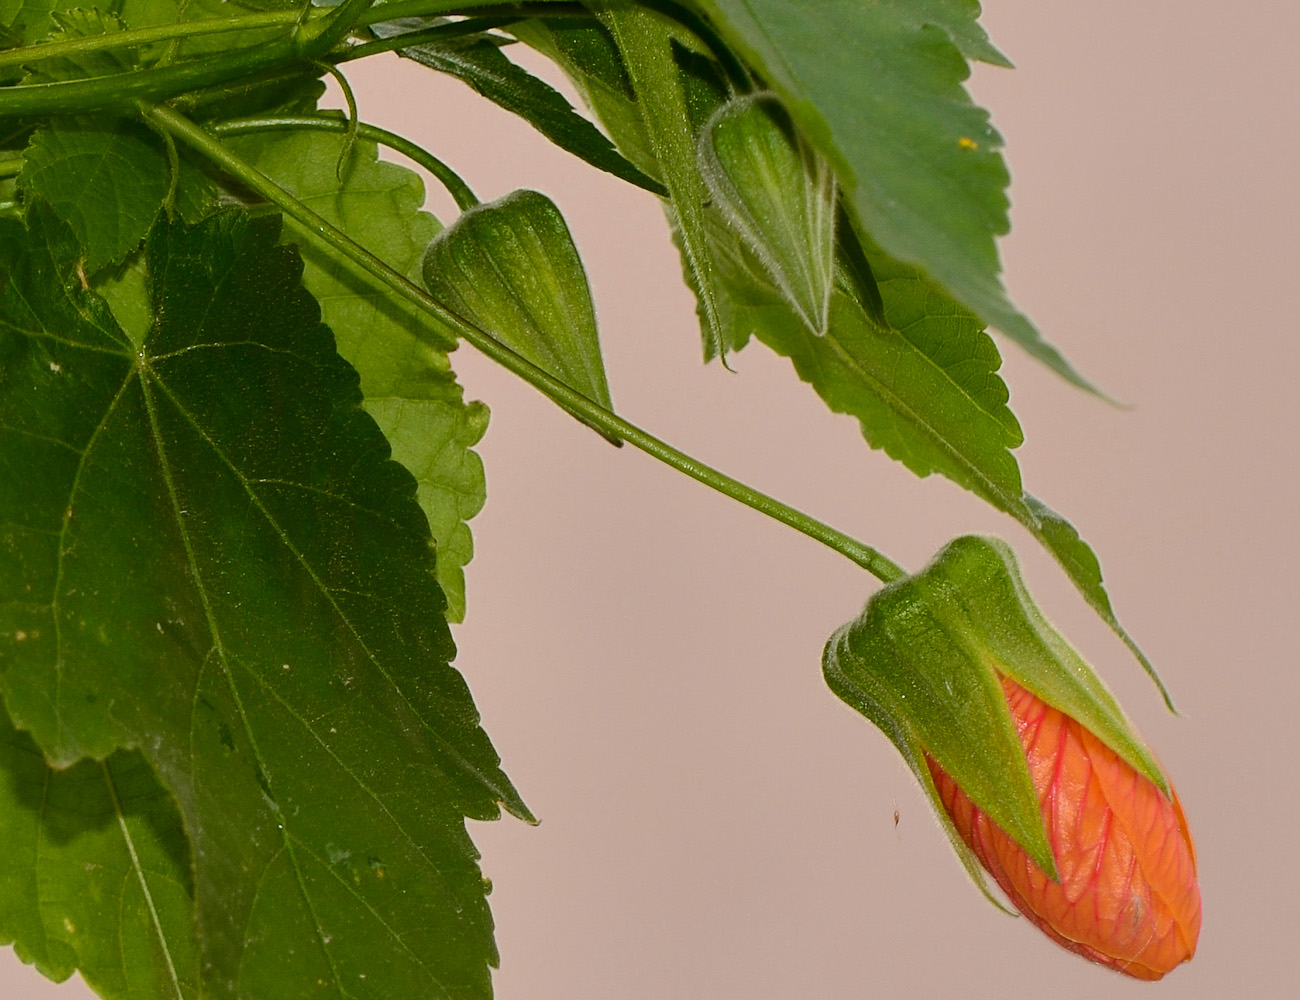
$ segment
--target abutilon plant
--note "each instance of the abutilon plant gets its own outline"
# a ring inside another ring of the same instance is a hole
[[[617,446],[630,446],[837,551],[884,585],[824,649],[823,675],[836,694],[885,732],[908,763],[968,872],[988,892],[987,876],[1056,943],[1134,977],[1158,978],[1194,954],[1201,919],[1194,846],[1171,782],[1096,675],[1033,605],[1005,542],[959,537],[913,575],[876,549],[695,459],[617,414],[586,269],[559,206],[539,191],[519,190],[485,205],[438,154],[367,121],[346,82],[350,62],[392,53],[463,81],[582,161],[659,199],[697,305],[703,358],[722,362],[758,343],[782,356],[831,410],[857,419],[865,441],[919,476],[942,475],[1024,526],[1168,695],[1112,608],[1095,554],[1067,519],[1025,490],[1014,449],[1022,442],[991,329],[1085,392],[1100,393],[1007,299],[994,240],[1008,228],[1002,138],[962,87],[972,60],[1009,65],[979,25],[973,0],[682,0],[665,4],[617,0],[220,0],[0,0],[0,899],[0,937],[55,981],[78,972],[103,998],[277,998],[287,996],[487,1000],[499,953],[468,819],[535,818],[502,766],[459,671],[450,627],[465,618],[471,520],[487,498],[478,444],[489,416],[457,383],[451,352],[467,343]],[[588,105],[589,117],[511,57],[522,46],[553,61]],[[422,167],[453,196],[459,215],[444,222],[425,211],[423,181],[379,151]],[[320,107],[327,76],[345,92],[347,113]]]

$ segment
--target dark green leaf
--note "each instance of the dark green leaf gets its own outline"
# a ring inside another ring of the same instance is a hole
[[[528,817],[482,729],[465,683],[448,662],[454,652],[435,579],[431,539],[410,474],[388,458],[388,444],[361,404],[357,375],[336,353],[293,249],[279,245],[279,219],[229,211],[188,232],[160,221],[146,256],[155,318],[142,350],[130,343],[101,301],[76,281],[76,242],[38,205],[29,217],[32,232],[0,219],[0,525],[0,653],[8,711],[56,766],[137,746],[175,797],[192,845],[204,989],[211,996],[488,997],[495,953],[485,891],[463,818],[495,819],[501,805]]]
[[[621,55],[608,28],[598,22],[552,19],[524,21],[510,27],[512,34],[560,66],[611,137],[617,149],[647,176],[659,180],[659,168]]]
[[[575,244],[558,208],[543,194],[522,189],[494,202],[470,209],[430,244],[423,265],[423,279],[430,292],[464,318],[493,334],[514,351],[607,410],[612,408],[588,280]]]
[[[555,144],[592,165],[637,186],[657,194],[664,194],[662,186],[639,170],[616,150],[612,142],[585,118],[578,114],[563,95],[513,62],[491,41],[458,39],[435,45],[425,44],[399,50],[400,54],[435,70],[455,76],[487,99],[525,120]]]
[[[63,771],[50,768],[29,735],[15,731],[6,714],[0,711],[0,940],[14,942],[18,956],[58,982],[77,972],[106,1000],[164,997],[185,1000],[198,997],[198,959],[189,846],[176,807],[140,753],[118,751],[102,762],[84,761]]]
[[[698,0],[717,27],[778,92],[805,133],[832,160],[858,222],[891,257],[921,269],[956,300],[1074,383],[1092,388],[1010,303],[1001,284],[995,238],[1008,230],[1007,172],[999,151],[1003,141],[961,85],[970,73],[963,53],[1000,62],[974,21],[979,5],[969,0],[885,0],[876,4],[849,0]]]
[[[577,19],[553,18],[540,21],[565,68],[571,67],[580,68],[583,75],[601,83],[606,88],[622,95],[630,101],[635,100],[635,93],[614,41],[607,28],[597,22]]]
[[[420,332],[429,328],[422,313],[364,285],[310,245],[305,251],[305,285],[321,303],[324,319],[334,332],[340,353],[360,372],[366,408],[390,440],[396,458],[417,476],[420,501],[432,528],[438,552],[437,577],[448,598],[448,620],[462,621],[466,610],[463,569],[474,554],[468,521],[484,506],[486,491],[481,460],[471,449],[487,429],[488,409],[480,402],[465,402],[445,352],[432,347]],[[313,209],[400,272],[418,283],[423,252],[440,229],[437,219],[420,210],[424,200],[423,182],[412,171],[377,159],[377,146],[364,140],[354,144],[340,180],[335,170],[344,144],[341,137],[307,130],[230,139],[230,147]]]

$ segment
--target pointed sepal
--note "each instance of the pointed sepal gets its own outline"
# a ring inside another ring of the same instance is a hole
[[[985,885],[979,864],[956,830],[943,807],[924,759],[931,757],[984,812],[1000,826],[1051,879],[1057,880],[1055,860],[1023,748],[1003,693],[1001,676],[1008,676],[1053,707],[1079,721],[1127,763],[1168,795],[1168,783],[1156,762],[1091,667],[1047,621],[1028,593],[1011,549],[999,540],[968,535],[950,542],[922,572],[886,586],[872,597],[860,616],[833,634],[823,656],[825,678],[836,695],[876,724],[899,749],[925,791],[966,869],[983,889]]]

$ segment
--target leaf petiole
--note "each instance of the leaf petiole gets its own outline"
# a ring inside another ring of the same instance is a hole
[[[22,157],[0,160],[0,179],[17,176],[21,171],[25,162]]]
[[[880,552],[844,533],[701,462],[603,408],[505,346],[493,336],[460,317],[331,224],[269,178],[228,150],[217,138],[170,108],[141,106],[147,121],[188,145],[281,209],[302,236],[369,285],[382,285],[418,307],[436,322],[439,348],[447,348],[447,340],[464,339],[480,351],[598,429],[628,443],[715,490],[830,547],[886,583],[904,577],[904,571]]]
[[[424,148],[401,136],[379,127],[356,121],[356,134],[359,138],[383,145],[405,156],[436,177],[462,210],[474,207],[479,201],[467,184],[452,168]],[[303,115],[239,118],[209,125],[208,130],[214,134],[232,136],[296,128],[347,134],[350,122],[341,118],[323,115]]]

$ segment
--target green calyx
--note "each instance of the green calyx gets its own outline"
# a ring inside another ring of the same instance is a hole
[[[1078,721],[1138,772],[1170,794],[1164,775],[1108,690],[1087,663],[1050,624],[1028,594],[1011,547],[996,539],[966,535],[949,543],[922,572],[884,587],[872,597],[859,617],[833,633],[823,654],[826,682],[839,697],[879,727],[897,747],[921,783],[965,867],[981,888],[986,886],[978,861],[960,838],[942,806],[924,759],[928,753],[984,813],[1001,826],[1051,879],[1057,879],[1054,858],[1022,747],[1003,693],[1000,677],[1006,675],[1048,704]]]
[[[837,185],[828,163],[800,138],[778,100],[769,93],[734,99],[718,109],[701,133],[699,151],[701,172],[716,203],[762,265],[767,276],[812,334],[823,336],[829,328],[831,295],[835,273],[834,259]]]
[[[495,337],[515,352],[608,411],[612,407],[587,277],[570,233],[558,208],[544,194],[520,189],[496,201],[469,209],[431,242],[423,262],[423,279],[430,293],[470,323],[494,332]]]

